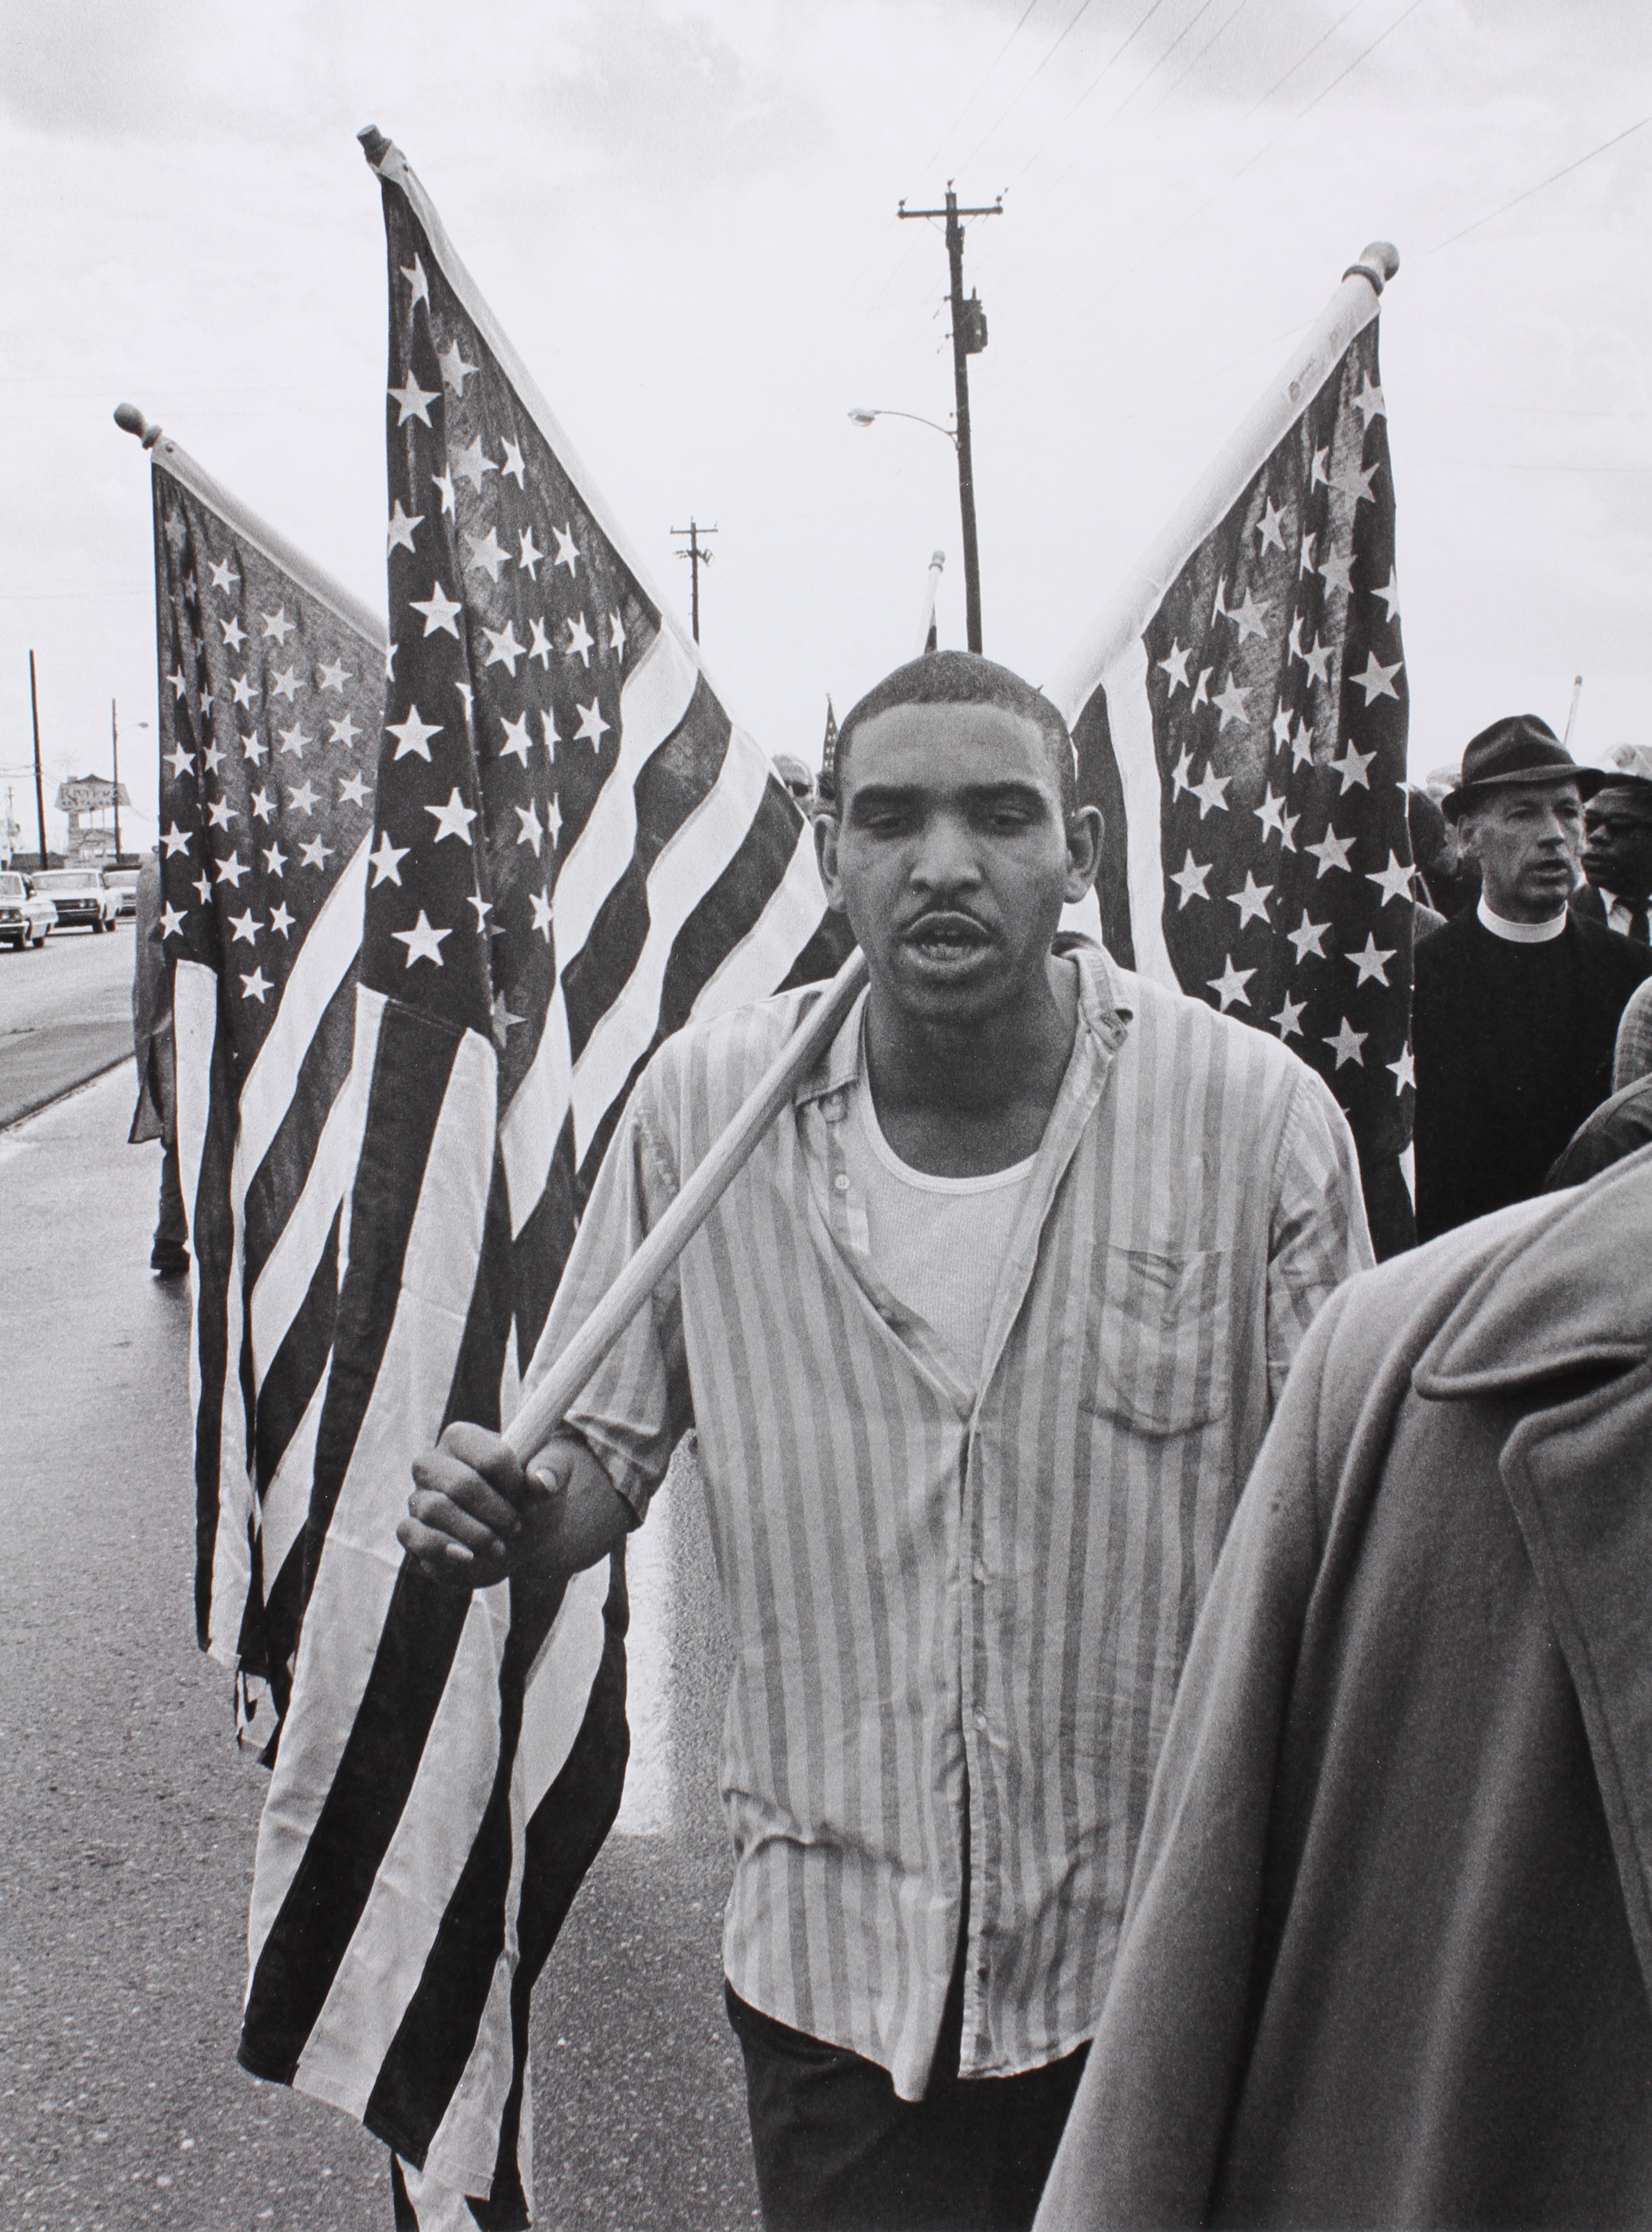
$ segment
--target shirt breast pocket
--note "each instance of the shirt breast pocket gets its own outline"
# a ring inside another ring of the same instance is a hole
[[[1229,1265],[1225,1250],[1108,1247],[1087,1315],[1082,1400],[1085,1408],[1130,1433],[1163,1439],[1209,1426],[1226,1417],[1232,1405]]]

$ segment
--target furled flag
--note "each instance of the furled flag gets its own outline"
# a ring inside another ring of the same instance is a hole
[[[257,1855],[241,2059],[249,2069],[334,2102],[391,2144],[404,2203],[465,2193],[488,2224],[525,2225],[531,2213],[528,1995],[570,1898],[617,1808],[625,1762],[623,1577],[580,1575],[557,1608],[508,1585],[469,1595],[431,1583],[406,1564],[396,1539],[415,1454],[454,1418],[499,1424],[540,1335],[587,1190],[634,1076],[665,1033],[810,973],[824,909],[807,826],[754,743],[730,723],[682,631],[665,613],[398,151],[372,132],[361,136],[383,186],[390,282],[389,567],[392,652],[366,899],[353,1071],[366,1108],[311,1513],[312,1593]]]
[[[334,1319],[340,1216],[355,1154],[347,1076],[385,652],[383,629],[363,606],[218,487],[172,442],[150,429],[163,753],[160,787],[163,950],[173,970],[179,1156],[193,1258],[191,1370],[198,1509],[197,1618],[200,1643],[241,1677],[243,1711],[252,1677],[262,1677],[282,1707],[301,1617],[311,1463]],[[141,415],[123,406],[120,422],[142,431]]]
[[[1413,905],[1405,781],[1408,702],[1395,573],[1395,499],[1377,360],[1377,298],[1398,257],[1380,243],[1351,269],[1318,327],[1052,689],[1073,729],[1085,798],[1102,808],[1107,827],[1099,893],[1105,942],[1119,960],[1280,1037],[1325,1077],[1348,1115],[1360,1152],[1368,1210],[1379,1255],[1411,1243],[1416,1233],[1399,1159],[1409,1140],[1414,1085],[1409,1037]]]

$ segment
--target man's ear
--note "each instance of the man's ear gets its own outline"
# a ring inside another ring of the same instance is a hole
[[[1068,866],[1064,898],[1067,905],[1076,904],[1094,884],[1099,869],[1105,824],[1100,810],[1092,805],[1079,808],[1066,821]]]
[[[842,824],[836,812],[821,812],[813,821],[813,834],[820,877],[828,906],[835,912],[845,912],[841,885],[838,872],[838,849]]]

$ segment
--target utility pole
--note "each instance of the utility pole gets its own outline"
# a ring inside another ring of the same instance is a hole
[[[691,514],[689,529],[671,529],[673,535],[688,535],[689,548],[677,550],[676,555],[689,560],[691,567],[691,625],[693,639],[697,646],[700,640],[699,603],[699,571],[702,565],[709,565],[713,554],[703,547],[701,538],[714,535],[719,530],[715,525],[701,529]]]
[[[31,647],[29,654],[30,679],[31,711],[33,724],[35,784],[36,795],[41,873],[49,866],[44,821],[43,795],[35,655]]]
[[[118,728],[116,700],[112,697],[111,706],[113,776],[113,824],[115,865],[118,868],[120,861],[120,786],[118,756]]]
[[[945,219],[949,270],[956,402],[956,445],[958,463],[965,581],[968,646],[978,654],[982,647],[981,602],[967,365],[968,356],[983,352],[987,343],[986,312],[974,292],[966,302],[962,289],[963,219],[1001,214],[1001,196],[993,205],[960,209],[953,186],[949,181],[943,210],[908,210],[904,200],[897,206],[899,219]]]

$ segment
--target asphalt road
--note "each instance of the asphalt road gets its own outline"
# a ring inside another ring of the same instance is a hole
[[[246,2078],[234,2065],[253,1844],[265,1776],[233,1743],[228,1677],[195,1651],[191,1606],[185,1292],[154,1281],[146,1268],[160,1151],[125,1145],[133,1084],[123,1067],[0,1138],[0,2225],[77,2232],[154,2225],[224,2232],[388,2226],[384,2150],[333,2111]],[[729,1871],[712,1768],[727,1660],[692,1476],[677,1481],[651,1518],[633,1582],[633,1768],[622,1820],[575,1904],[537,1994],[533,2053],[538,2223],[674,2231],[750,2225],[756,2215],[736,2049],[722,2015],[717,1931]],[[5,989],[42,964],[117,975],[131,963],[130,933],[0,960]]]
[[[0,1126],[9,1125],[123,1058],[133,1061],[131,999],[133,969],[133,919],[127,916],[110,932],[97,934],[87,929],[54,930],[42,948],[27,952],[0,947]],[[134,1067],[126,1115],[137,1093]]]

